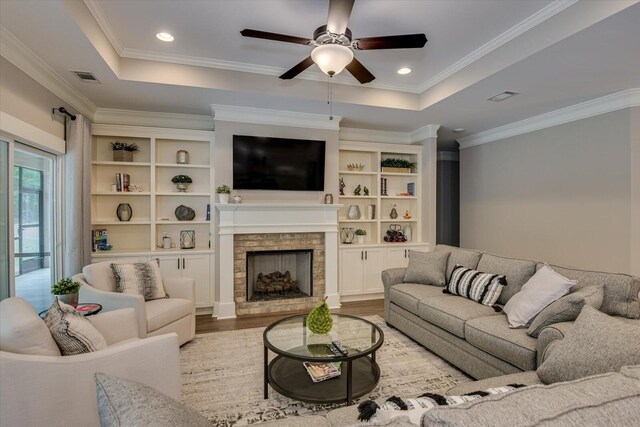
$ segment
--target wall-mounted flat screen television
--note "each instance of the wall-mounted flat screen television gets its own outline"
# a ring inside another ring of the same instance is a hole
[[[233,135],[233,189],[305,191],[324,191],[325,159],[325,141]]]

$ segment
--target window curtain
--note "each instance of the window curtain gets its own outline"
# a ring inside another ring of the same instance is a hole
[[[91,259],[91,158],[91,122],[82,115],[77,115],[75,121],[68,120],[67,128],[66,152],[64,159],[62,222],[63,226],[63,276],[69,277],[80,272],[84,266],[90,263]]]

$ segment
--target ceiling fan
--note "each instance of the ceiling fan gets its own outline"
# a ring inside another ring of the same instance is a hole
[[[427,41],[425,34],[413,34],[363,38],[352,40],[352,33],[347,26],[355,0],[330,0],[327,24],[317,28],[314,32],[312,40],[300,37],[249,29],[242,30],[241,34],[245,37],[265,39],[305,45],[315,46],[311,55],[280,76],[281,79],[292,79],[315,63],[319,66],[322,71],[331,77],[339,73],[345,68],[362,84],[369,83],[376,77],[354,57],[353,50],[397,49],[418,48],[423,48]]]

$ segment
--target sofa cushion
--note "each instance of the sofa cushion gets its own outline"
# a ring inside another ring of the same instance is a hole
[[[437,286],[407,283],[406,283],[390,286],[389,295],[389,301],[409,311],[414,314],[418,315],[418,303],[423,299],[436,296],[442,296],[442,288]]]
[[[194,410],[164,394],[146,385],[96,372],[95,376],[98,410],[101,426],[160,426],[178,426],[211,427],[212,425],[206,418]]]
[[[512,364],[517,367],[525,371],[536,370],[536,340],[528,335],[524,329],[514,329],[510,328],[506,315],[499,315],[472,319],[466,322],[465,327],[465,337],[467,341],[474,346]]]
[[[633,365],[631,366],[626,366],[621,368],[620,372],[622,375],[640,380],[640,365]]]
[[[426,298],[419,302],[418,307],[418,315],[423,319],[461,338],[465,338],[465,322],[474,318],[498,315],[493,308],[459,296],[441,294],[441,296]]]
[[[447,395],[460,395],[470,393],[478,390],[482,390],[490,388],[499,387],[510,384],[521,384],[528,385],[541,384],[542,382],[534,371],[526,371],[528,372],[523,372],[482,379],[482,380],[466,382],[461,383],[445,391]]]
[[[514,295],[519,292],[522,287],[533,275],[536,269],[536,262],[526,260],[509,258],[486,254],[483,253],[476,269],[506,276],[507,285],[503,290],[497,302],[504,305]]]
[[[94,288],[104,291],[111,292],[116,292],[116,284],[115,277],[111,268],[111,261],[107,261],[88,265],[83,267],[82,271],[87,283]]]
[[[452,273],[448,284],[443,292],[461,296],[472,300],[484,305],[490,306],[494,306],[498,299],[506,283],[505,277],[497,274],[483,272],[457,265],[454,269]]]
[[[90,321],[82,316],[71,306],[63,303],[56,299],[52,304],[47,313],[44,320],[59,348],[62,355],[74,355],[92,352],[107,348],[107,343],[104,337]]]
[[[571,380],[591,375],[617,371],[623,366],[640,364],[640,326],[621,321],[605,314],[589,306],[585,306],[573,325],[567,332],[564,338],[555,345],[547,358],[537,370],[538,375],[544,383],[552,383]]]
[[[435,252],[449,252],[450,254],[447,263],[446,281],[448,281],[455,266],[457,265],[461,265],[467,268],[476,269],[481,256],[482,252],[451,246],[439,244],[435,248]]]
[[[508,318],[509,322],[512,327],[524,327],[530,324],[531,320],[547,306],[568,293],[577,282],[568,279],[554,271],[550,266],[546,265],[540,269],[523,285],[522,289],[509,300],[504,307],[504,311]]]
[[[151,332],[156,330],[193,313],[194,307],[194,303],[189,300],[178,298],[165,298],[145,302],[147,322],[147,331]]]
[[[55,356],[61,356],[60,351],[47,326],[34,310],[30,303],[23,299],[18,297],[13,297],[0,301],[0,350],[13,353],[34,355]]]
[[[587,286],[593,286],[604,285],[604,296],[602,305],[600,309],[603,312],[615,316],[622,316],[628,318],[640,318],[640,278],[624,274],[620,274],[588,271],[557,266],[552,266],[554,270],[566,277],[578,281],[577,289]]]
[[[607,375],[584,378],[575,381],[550,385],[534,385],[516,390],[506,394],[487,397],[450,408],[436,408],[426,413],[421,420],[423,426],[525,426],[541,425],[552,426],[635,426],[640,415],[640,381],[619,374],[607,374]]]
[[[444,286],[446,282],[445,274],[449,253],[443,252],[423,252],[411,250],[409,253],[409,260],[404,279],[404,283],[416,283],[441,286]]]
[[[598,309],[601,307],[604,294],[604,285],[599,286],[587,286],[570,293],[557,300],[546,307],[533,319],[527,331],[530,336],[537,337],[542,329],[553,324],[563,322],[572,321],[576,319],[584,306],[588,305]]]

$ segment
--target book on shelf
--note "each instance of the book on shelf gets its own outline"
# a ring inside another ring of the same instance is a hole
[[[340,376],[341,372],[340,368],[341,362],[325,363],[307,362],[303,362],[303,365],[307,371],[311,378],[314,383],[320,382],[322,381]]]
[[[409,182],[411,183],[407,183],[407,193],[412,196],[415,196],[415,183],[413,182]]]
[[[206,221],[210,221],[210,215],[211,211],[210,208],[210,204],[207,204],[206,215]]]
[[[92,237],[92,251],[95,252],[99,250],[107,245],[107,229],[97,229],[93,230]]]
[[[125,173],[116,173],[116,188],[118,192],[127,192],[129,191],[130,183],[130,175]]]

